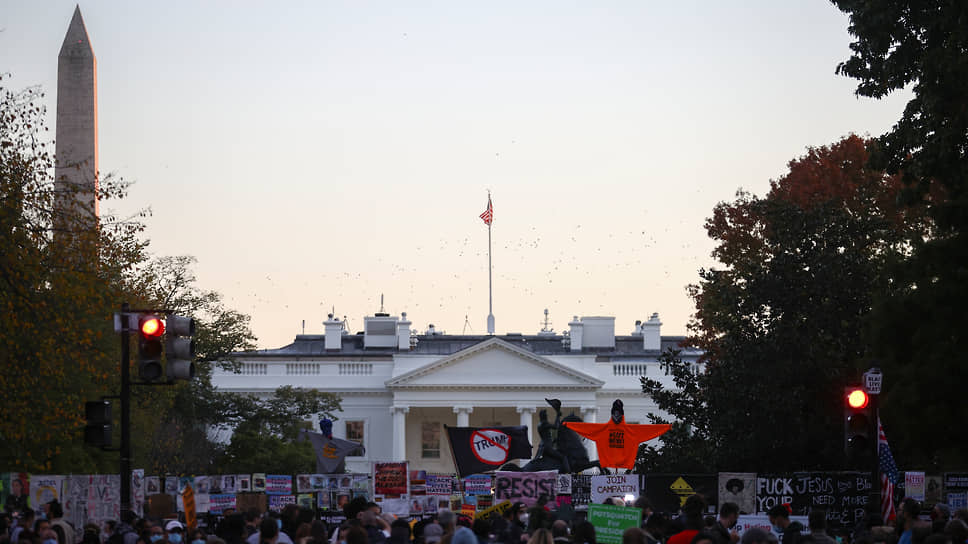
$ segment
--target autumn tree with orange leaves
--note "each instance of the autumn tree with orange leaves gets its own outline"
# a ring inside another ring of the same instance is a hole
[[[686,386],[666,391],[658,381],[643,378],[643,390],[654,398],[659,406],[681,423],[665,439],[665,449],[641,451],[641,470],[726,470],[775,471],[843,468],[841,388],[849,381],[857,380],[870,361],[863,328],[874,301],[892,291],[891,264],[908,256],[912,240],[921,236],[926,226],[917,208],[898,208],[897,197],[902,187],[900,176],[890,176],[867,165],[873,141],[851,135],[831,145],[809,149],[805,155],[790,162],[788,174],[773,182],[765,198],[740,191],[734,201],[717,204],[705,228],[717,245],[712,253],[722,266],[701,270],[699,283],[688,288],[696,306],[687,343],[704,350],[705,372],[698,374],[669,353],[664,360],[676,380]]]
[[[66,221],[59,214],[52,175],[53,161],[45,136],[43,109],[36,104],[41,95],[35,88],[17,92],[3,88],[0,77],[0,389],[3,397],[0,424],[0,466],[12,471],[45,472],[95,470],[112,466],[112,458],[97,450],[82,447],[83,402],[96,399],[109,390],[117,390],[119,343],[112,330],[111,314],[129,291],[134,265],[144,260],[143,243],[137,239],[142,225],[104,216],[98,226]],[[125,183],[108,177],[102,181],[99,199],[123,197]]]

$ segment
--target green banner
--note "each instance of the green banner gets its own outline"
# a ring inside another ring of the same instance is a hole
[[[642,513],[640,508],[625,507],[599,504],[588,504],[588,520],[596,528],[596,539],[599,544],[622,544],[622,534],[627,528],[639,527]]]

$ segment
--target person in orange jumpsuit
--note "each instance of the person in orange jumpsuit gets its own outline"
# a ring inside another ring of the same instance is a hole
[[[670,424],[626,424],[624,417],[624,403],[618,399],[613,402],[610,421],[603,423],[565,422],[564,425],[578,434],[595,442],[598,450],[599,462],[602,467],[611,467],[631,469],[634,465],[639,444],[657,437],[669,430]]]

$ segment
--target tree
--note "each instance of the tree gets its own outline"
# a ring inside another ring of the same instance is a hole
[[[691,433],[671,434],[663,443],[685,459],[706,460],[708,470],[748,470],[833,469],[842,467],[841,392],[848,380],[856,380],[866,354],[862,327],[875,297],[892,289],[891,279],[886,273],[887,263],[904,255],[923,224],[917,214],[898,209],[894,203],[901,186],[900,178],[866,166],[871,143],[852,135],[830,146],[809,149],[806,155],[790,162],[788,175],[771,183],[771,190],[763,199],[741,191],[734,202],[718,204],[705,227],[717,244],[713,254],[724,266],[700,271],[700,283],[689,288],[696,307],[687,343],[705,350],[699,375],[672,355],[665,357],[678,389],[666,392],[653,380],[643,380],[643,390],[653,396],[660,408],[691,427]],[[652,456],[652,463],[666,462]]]
[[[135,265],[144,259],[144,245],[137,237],[142,225],[104,215],[96,225],[73,221],[59,204],[72,196],[56,193],[52,176],[53,159],[44,136],[44,110],[35,103],[43,95],[36,89],[14,92],[2,87],[0,76],[0,369],[0,389],[4,394],[4,416],[0,420],[0,465],[23,472],[90,472],[111,466],[111,459],[98,450],[83,448],[80,434],[84,424],[84,403],[117,388],[118,343],[113,334],[110,317],[118,301],[130,293]],[[125,182],[106,175],[97,198],[104,200],[124,196]]]
[[[193,317],[196,323],[195,341],[196,375],[193,380],[182,382],[172,388],[139,388],[138,393],[141,418],[137,421],[143,429],[142,439],[137,442],[146,446],[135,453],[136,463],[154,473],[213,473],[217,471],[215,464],[225,447],[211,436],[210,429],[225,424],[227,407],[233,402],[232,394],[216,390],[211,381],[214,368],[234,369],[233,354],[253,348],[255,339],[249,326],[250,316],[226,308],[219,293],[199,289],[192,268],[196,259],[186,256],[157,258],[147,263],[140,275],[140,290],[155,306]]]
[[[924,238],[912,240],[911,257],[899,262],[894,273],[898,286],[891,295],[878,302],[871,320],[871,343],[883,364],[885,392],[882,399],[884,424],[900,463],[932,469],[963,467],[968,458],[959,435],[954,432],[968,416],[968,408],[959,399],[968,377],[968,365],[962,364],[968,345],[963,324],[968,298],[968,109],[968,3],[931,0],[913,2],[896,0],[833,0],[835,5],[850,16],[849,32],[856,40],[850,45],[853,55],[837,67],[838,73],[859,80],[856,95],[878,99],[909,86],[914,95],[893,129],[879,138],[880,152],[873,156],[874,164],[903,177],[906,189],[902,200],[909,205],[925,205],[933,228]]]
[[[307,419],[314,415],[324,418],[335,419],[334,413],[340,410],[340,400],[335,394],[285,386],[279,388],[268,398],[261,399],[255,396],[239,395],[227,397],[225,425],[234,429],[231,440],[218,464],[219,470],[226,473],[271,472],[286,474],[314,472],[316,464],[313,449],[308,440],[299,441],[299,433],[303,430],[310,430]]]

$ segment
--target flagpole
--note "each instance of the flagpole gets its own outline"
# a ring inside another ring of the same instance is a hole
[[[487,319],[487,331],[489,335],[495,334],[495,319],[493,313],[493,300],[492,277],[492,262],[491,257],[492,249],[491,226],[492,221],[488,221],[488,260],[489,282],[489,313]],[[490,211],[491,207],[490,192],[488,190],[488,208]]]

